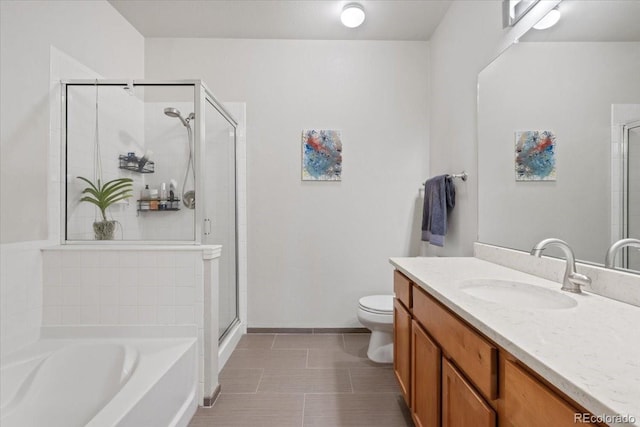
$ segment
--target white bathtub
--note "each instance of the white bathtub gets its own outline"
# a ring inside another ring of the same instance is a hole
[[[73,427],[78,426],[97,427],[186,426],[197,408],[196,389],[197,344],[195,338],[163,338],[159,339],[125,338],[103,338],[99,339],[43,339],[5,358],[1,367],[0,424],[4,427]]]

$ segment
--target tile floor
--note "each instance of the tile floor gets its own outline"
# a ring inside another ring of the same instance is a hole
[[[243,337],[220,375],[221,394],[212,408],[199,408],[189,427],[220,427],[224,426],[273,427],[321,427],[359,426],[366,427],[402,427],[413,426],[409,412],[400,394],[391,366],[373,363],[365,357],[370,334],[250,334]]]

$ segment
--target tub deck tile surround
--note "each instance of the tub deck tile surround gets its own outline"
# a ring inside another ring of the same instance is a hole
[[[322,426],[413,427],[411,417],[402,399],[390,365],[381,365],[369,361],[366,356],[369,334],[358,333],[330,334],[297,334],[248,334],[243,337],[220,375],[221,393],[213,408],[199,408],[189,426],[194,427],[242,426],[251,427]]]

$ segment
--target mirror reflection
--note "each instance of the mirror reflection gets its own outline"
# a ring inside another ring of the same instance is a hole
[[[574,250],[578,260],[602,265],[610,245],[623,238],[640,238],[640,142],[637,137],[640,123],[640,27],[637,22],[640,12],[640,1],[563,1],[558,7],[562,17],[556,25],[545,30],[532,30],[479,73],[478,84],[479,241],[529,252],[535,243],[547,237],[555,237],[567,241]],[[640,251],[632,246],[625,246],[615,259],[615,266],[640,273]]]

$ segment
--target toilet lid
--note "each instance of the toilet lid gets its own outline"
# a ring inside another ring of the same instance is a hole
[[[363,310],[371,312],[376,313],[388,314],[393,313],[393,295],[374,295],[370,296],[366,296],[359,299],[359,305]]]

